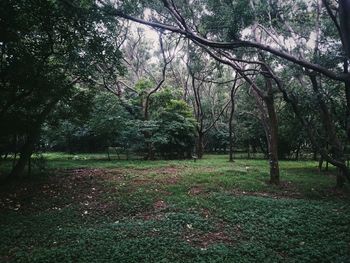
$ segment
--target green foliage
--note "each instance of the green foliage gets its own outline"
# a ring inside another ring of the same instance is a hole
[[[100,64],[109,65],[109,74],[118,72],[123,73],[123,69],[119,62],[121,55],[114,37],[117,26],[115,19],[104,16],[92,1],[62,1],[40,0],[19,1],[5,0],[0,3],[1,29],[0,45],[2,51],[0,76],[1,80],[0,89],[2,95],[0,99],[0,123],[7,123],[7,128],[0,130],[0,153],[21,152],[22,160],[28,159],[36,147],[42,127],[52,113],[56,110],[56,117],[64,117],[58,113],[64,111],[70,103],[79,107],[79,100],[85,97],[85,89],[92,86],[91,76],[96,72],[96,66]],[[74,86],[77,82],[81,83],[80,87]],[[23,166],[16,173],[21,173]]]
[[[0,260],[6,262],[112,262],[250,262],[254,261],[283,262],[346,262],[350,256],[348,247],[350,215],[348,191],[339,196],[327,186],[335,179],[333,174],[318,174],[315,162],[280,162],[283,176],[290,183],[283,187],[272,188],[264,182],[268,177],[266,160],[236,160],[234,164],[227,162],[226,156],[211,156],[200,161],[121,161],[113,164],[99,154],[81,155],[85,160],[73,160],[72,155],[56,154],[46,154],[49,167],[63,168],[64,175],[55,169],[50,176],[46,174],[21,184],[21,193],[17,184],[1,186],[0,205]],[[98,177],[98,168],[103,168],[108,177]],[[66,168],[79,168],[80,173],[70,172]],[[155,205],[161,200],[167,205],[159,208]],[[83,166],[92,168],[84,171]]]
[[[65,120],[59,121],[55,126],[48,121],[43,139],[46,143],[46,148],[57,150],[61,150],[73,152],[76,151],[87,151],[106,150],[108,146],[121,146],[126,147],[128,143],[133,141],[132,133],[134,129],[133,119],[130,115],[120,103],[117,97],[110,93],[106,92],[100,92],[88,101],[89,105],[85,105],[88,110],[82,118],[78,116],[83,113],[82,109],[78,109],[75,113],[70,116],[65,116]],[[74,111],[74,107],[68,107],[68,110]]]
[[[207,138],[208,142],[206,146],[206,149],[210,152],[216,152],[226,153],[226,149],[228,149],[229,141],[229,136],[228,132],[227,127],[226,127],[222,125],[215,129],[214,129],[209,132],[208,131]],[[241,132],[241,131],[242,130],[238,131]]]
[[[153,84],[150,80],[146,79],[142,79],[138,81],[135,86],[135,90],[142,94],[143,93],[147,91],[148,91],[154,87],[154,82]]]
[[[176,157],[179,158],[190,157],[194,145],[195,129],[195,120],[193,119],[191,110],[187,104],[181,100],[170,100],[164,108],[160,109],[157,118],[158,129],[154,133],[152,140],[156,149],[163,156],[172,158]]]
[[[88,124],[94,137],[98,138],[99,142],[105,141],[105,145],[118,145],[118,140],[125,129],[125,125],[126,121],[130,119],[130,115],[126,111],[120,104],[116,97],[109,93],[102,93],[97,95],[94,101],[94,107]]]
[[[80,109],[77,109],[78,112],[67,116],[65,120],[54,123],[48,122],[45,128],[45,134],[43,138],[43,142],[47,149],[73,152],[78,151],[106,151],[108,146],[116,146],[124,148],[124,152],[135,153],[141,155],[147,152],[146,143],[153,143],[157,155],[166,158],[182,158],[191,156],[191,153],[194,142],[195,132],[195,124],[190,107],[183,100],[175,100],[171,90],[166,88],[152,96],[150,106],[151,116],[152,120],[143,120],[138,118],[141,114],[136,107],[135,111],[131,113],[127,111],[118,98],[112,94],[107,92],[98,92],[88,101],[90,105],[85,105],[90,109],[83,118],[78,118]],[[145,82],[139,82],[139,86],[148,89],[151,83]],[[144,137],[145,132],[152,135],[149,137]],[[67,109],[75,110],[68,107]]]
[[[203,16],[204,26],[206,33],[213,33],[220,36],[223,39],[228,40],[237,39],[240,35],[242,29],[248,26],[252,23],[254,18],[253,13],[249,4],[245,1],[237,0],[239,1],[233,1],[221,0],[219,1],[206,1],[206,7],[209,14]]]

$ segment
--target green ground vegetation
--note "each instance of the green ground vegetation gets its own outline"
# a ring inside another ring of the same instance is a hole
[[[280,162],[282,183],[279,187],[269,185],[268,163],[264,160],[249,160],[241,159],[231,163],[222,155],[209,155],[195,162],[191,160],[176,161],[108,160],[104,154],[86,154],[72,155],[57,153],[45,154],[47,168],[41,172],[34,168],[30,179],[3,184],[0,193],[0,262],[7,262],[350,262],[350,192],[348,187],[341,191],[334,191],[335,169],[320,173],[317,169],[317,163],[312,161],[284,161]]]

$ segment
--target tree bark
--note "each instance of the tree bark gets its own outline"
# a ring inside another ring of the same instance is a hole
[[[229,120],[229,161],[231,162],[235,161],[233,159],[234,152],[233,145],[233,118],[235,109],[234,96],[234,88],[232,88],[231,93],[231,108]]]
[[[257,93],[254,88],[252,93],[255,98],[256,104],[259,111],[261,123],[262,123],[267,141],[268,147],[268,155],[270,170],[270,183],[273,184],[278,185],[280,181],[279,165],[278,158],[278,123],[277,116],[274,103],[274,93],[272,83],[272,81],[270,77],[265,76],[265,93],[261,92]],[[264,66],[263,69],[268,70],[267,66]]]
[[[321,118],[327,138],[328,144],[329,142],[330,151],[334,159],[338,160],[342,164],[339,168],[339,172],[337,174],[337,179],[336,186],[339,188],[343,188],[345,181],[345,177],[349,175],[349,171],[347,167],[346,168],[345,158],[343,150],[343,146],[336,132],[336,128],[331,114],[325,102],[319,89],[319,85],[317,81],[317,76],[314,74],[309,74],[310,79],[312,83],[313,90],[314,90],[318,103],[320,107],[320,112]]]
[[[272,93],[268,95],[268,97],[264,100],[266,105],[268,116],[269,130],[269,134],[267,135],[268,141],[269,154],[270,176],[270,183],[273,184],[278,185],[280,181],[279,165],[278,158],[278,124],[277,117],[274,104],[273,93]],[[269,81],[271,80],[266,80]]]
[[[250,142],[248,142],[247,153],[247,158],[250,159],[251,159],[250,150]]]
[[[299,143],[296,150],[295,159],[297,162],[299,159],[300,147],[301,147]]]
[[[199,131],[198,134],[196,145],[196,152],[198,159],[201,159],[203,157],[204,151],[204,141],[203,143],[204,136],[203,132]]]
[[[341,32],[340,33],[344,50],[347,56],[347,58],[350,58],[350,8],[350,2],[347,0],[340,0],[339,3],[339,27]]]
[[[350,141],[350,80],[349,82],[348,80],[344,82],[345,86],[346,104],[346,129],[348,141]],[[344,66],[343,64],[344,69],[344,73],[348,74],[348,70],[349,64],[347,59],[344,60]]]
[[[20,151],[20,157],[18,161],[14,166],[11,171],[9,177],[11,179],[20,177],[23,173],[27,163],[29,165],[29,161],[35,149],[35,145],[40,137],[40,132],[42,125],[47,117],[53,109],[58,102],[60,98],[56,98],[47,104],[42,111],[37,117],[36,121],[32,125],[31,129],[28,132],[26,140]]]
[[[35,145],[39,137],[40,133],[40,126],[32,130],[28,135],[25,143],[22,148],[20,153],[20,157],[18,161],[13,168],[9,176],[9,178],[19,178],[23,174],[26,164],[28,164],[32,154],[35,148]]]

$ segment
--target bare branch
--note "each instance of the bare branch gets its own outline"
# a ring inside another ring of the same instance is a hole
[[[245,47],[256,48],[270,53],[299,65],[306,68],[313,70],[326,76],[332,79],[341,81],[350,80],[350,74],[342,73],[336,73],[322,66],[305,60],[301,58],[296,57],[289,53],[285,52],[264,44],[246,40],[237,40],[230,42],[219,42],[210,40],[202,37],[192,31],[179,28],[175,27],[171,25],[148,21],[131,16],[124,13],[118,10],[114,9],[115,10],[108,9],[107,14],[120,17],[139,23],[150,26],[154,28],[159,28],[180,34],[192,40],[193,42],[201,44],[207,47],[225,49],[230,50],[235,49],[241,47]]]

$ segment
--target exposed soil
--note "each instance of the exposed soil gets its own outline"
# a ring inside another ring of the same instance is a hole
[[[193,196],[204,194],[208,193],[208,189],[207,191],[205,188],[198,186],[194,186],[193,188],[192,186],[188,192],[188,195]]]
[[[89,210],[107,211],[110,206],[114,207],[114,204],[101,203],[102,196],[108,191],[112,191],[114,189],[108,189],[102,183],[100,179],[106,172],[102,169],[74,169],[72,170],[60,170],[60,174],[56,175],[50,176],[44,180],[37,180],[18,182],[14,182],[14,185],[9,186],[5,191],[1,191],[0,198],[0,209],[21,210],[29,211],[48,210],[60,210],[73,204],[80,204],[82,212],[82,214],[87,214]],[[43,206],[43,202],[36,202],[39,200],[47,200]],[[37,207],[37,203],[41,203],[41,207]]]
[[[19,182],[15,182],[0,191],[0,211],[4,209],[24,212],[48,210],[60,210],[66,207],[79,204],[82,216],[94,214],[104,215],[117,213],[119,209],[117,201],[105,199],[109,192],[115,195],[117,190],[114,186],[104,182],[114,181],[130,186],[130,193],[142,185],[151,185],[155,186],[170,185],[176,184],[180,179],[179,173],[181,169],[173,167],[166,167],[154,169],[95,169],[85,168],[56,170],[54,175],[49,176],[43,180],[27,180]],[[153,205],[154,211],[150,211],[143,217],[159,217],[156,215],[150,215],[153,213],[157,214],[160,211],[164,210],[167,206],[164,201],[159,200]],[[163,195],[170,195],[171,193],[160,188],[153,189]],[[161,174],[157,178],[147,177],[148,174]],[[37,200],[47,200],[44,205]],[[129,176],[129,174],[138,175],[134,178]],[[37,204],[41,204],[39,208]]]
[[[228,225],[223,222],[220,222],[216,225],[215,230],[209,232],[205,232],[198,230],[194,229],[191,225],[187,225],[186,229],[184,232],[183,237],[190,245],[204,249],[211,245],[221,243],[228,245],[232,245],[235,243],[235,239],[241,235],[241,229],[240,225],[235,226],[233,230]]]
[[[156,201],[153,205],[154,210],[157,211],[163,210],[167,208],[168,207],[166,203],[164,202],[166,201],[161,200],[157,200],[159,201]]]
[[[0,211],[4,209],[16,211],[20,210],[22,211],[59,210],[65,207],[75,204],[80,204],[82,215],[93,213],[105,214],[116,213],[118,206],[117,202],[105,198],[108,193],[115,194],[117,190],[114,186],[105,182],[115,181],[130,187],[130,193],[140,186],[151,185],[155,187],[152,191],[158,191],[162,195],[170,195],[171,193],[164,190],[162,186],[177,184],[181,179],[181,172],[186,168],[171,167],[143,169],[92,169],[88,168],[70,169],[64,169],[56,170],[56,173],[43,180],[27,180],[20,182],[13,183],[13,185],[2,187],[0,191]],[[298,191],[298,187],[292,183],[287,181],[282,181],[277,192],[251,191],[244,191],[235,189],[227,193],[239,196],[243,195],[269,197],[272,198],[302,198],[303,194]],[[193,186],[188,191],[188,195],[193,196],[208,194],[208,190],[201,186]],[[331,187],[321,194],[327,196],[342,196],[346,194],[341,191]],[[158,200],[153,207],[156,212],[166,209],[167,205],[162,200]],[[142,215],[149,218],[152,218],[150,210],[147,215]],[[39,200],[47,200],[44,206]],[[221,236],[217,233],[210,236]],[[155,174],[157,176],[146,176]],[[41,203],[39,208],[37,203]]]
[[[158,200],[153,203],[153,208],[152,210],[143,212],[136,215],[135,217],[138,218],[142,219],[146,221],[151,220],[160,220],[164,218],[166,211],[166,210],[168,207],[168,206],[164,200]]]
[[[235,189],[228,192],[228,193],[233,195],[236,196],[250,196],[265,197],[276,198],[274,199],[283,198],[301,198],[304,196],[300,193],[296,192],[295,193],[287,191],[281,192],[273,192],[253,191],[244,191]]]
[[[183,172],[186,168],[182,168],[171,166],[167,166],[169,167],[151,168],[140,169],[130,168],[110,169],[108,169],[112,174],[116,173],[133,174],[141,176],[149,175],[153,174],[162,175],[176,175]]]

